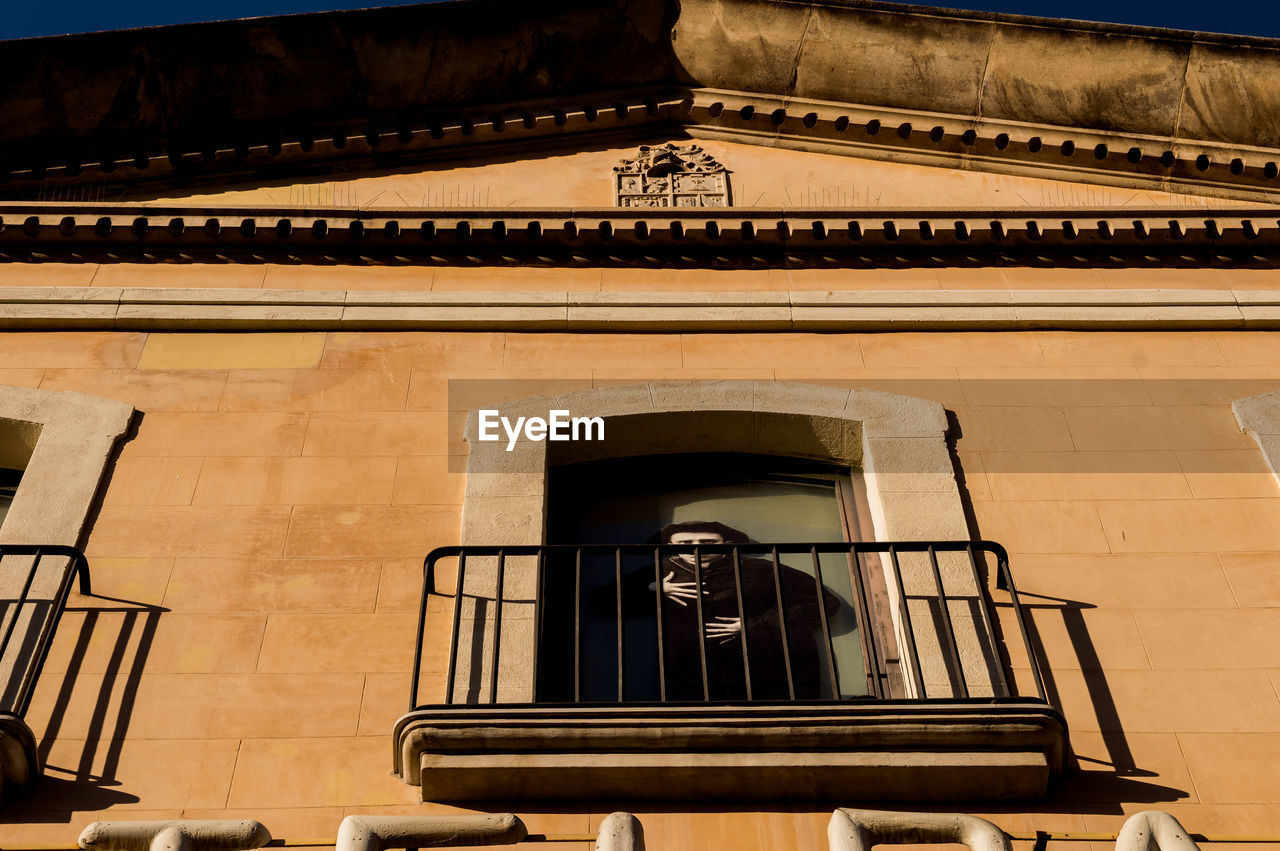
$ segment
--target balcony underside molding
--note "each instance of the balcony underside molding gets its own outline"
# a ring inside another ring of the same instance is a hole
[[[710,707],[426,707],[402,716],[396,727],[396,771],[407,784],[421,786],[423,801],[535,798],[729,799],[744,800],[1020,800],[1043,796],[1063,767],[1067,733],[1060,714],[1042,703],[906,702],[827,705],[749,705]]]
[[[317,330],[642,331],[822,331],[1108,329],[1280,329],[1280,290],[897,290],[613,293],[592,292],[520,291],[517,281],[507,292],[402,292],[224,289],[0,287],[0,330],[50,329],[172,331]]]

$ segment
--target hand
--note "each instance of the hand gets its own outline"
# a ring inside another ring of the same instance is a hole
[[[712,620],[716,622],[706,624],[706,638],[711,639],[720,639],[719,644],[725,644],[731,642],[742,632],[742,622],[740,618],[722,616],[718,616]]]
[[[676,575],[674,571],[669,571],[662,581],[662,591],[667,598],[681,606],[688,606],[687,600],[692,600],[697,598],[696,582],[680,582],[674,581]],[[650,590],[653,590],[653,583],[650,583]]]

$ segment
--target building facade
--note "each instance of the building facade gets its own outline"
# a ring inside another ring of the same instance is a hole
[[[568,848],[665,848],[813,849],[949,842],[1033,851],[1187,844],[1228,851],[1280,845],[1280,258],[1278,42],[881,4],[702,0],[522,6],[466,1],[9,42],[0,111],[0,665],[1,848],[306,847],[549,843]]]

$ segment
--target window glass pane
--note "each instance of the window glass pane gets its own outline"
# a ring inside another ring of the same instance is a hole
[[[592,544],[654,544],[666,524],[705,521],[720,523],[752,542],[785,543],[839,542],[845,540],[846,521],[837,490],[840,477],[826,468],[796,460],[706,454],[600,462],[552,470],[550,534],[551,543]],[[544,596],[545,612],[539,699],[573,700],[572,665],[555,661],[573,658],[572,623],[580,624],[581,701],[617,701],[617,568],[612,556],[588,556],[582,562],[580,610],[572,609],[575,565],[549,565]],[[813,561],[808,554],[785,554],[779,558],[796,699],[830,698],[834,694],[821,626]],[[744,551],[740,562],[754,698],[788,698],[772,561],[767,550]],[[652,558],[624,558],[624,700],[659,699],[655,579]],[[868,694],[861,636],[855,612],[849,558],[828,553],[820,557],[831,643],[841,698]],[[668,594],[664,602],[664,657],[668,700],[703,700],[697,622],[689,594],[681,605]],[[745,699],[741,642],[733,632],[718,631],[706,641],[708,684],[712,699]],[[704,627],[737,620],[738,601],[731,559],[708,559],[704,566]],[[670,557],[658,571],[673,581],[693,582],[692,558]]]
[[[22,470],[4,468],[0,467],[0,525],[2,525],[15,495],[17,486],[22,476]]]

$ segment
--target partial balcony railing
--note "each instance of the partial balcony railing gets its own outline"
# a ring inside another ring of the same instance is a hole
[[[79,580],[80,593],[90,593],[88,564],[82,551],[70,546],[0,544],[0,688],[0,714],[22,719],[27,711],[75,580]]]
[[[937,701],[968,703],[1046,701],[1043,676],[1003,546],[989,541],[916,541],[710,545],[456,546],[437,548],[425,559],[409,710],[438,706],[524,706]],[[1017,628],[1016,639],[1006,640],[1000,625]],[[1012,616],[997,619],[993,605]]]

